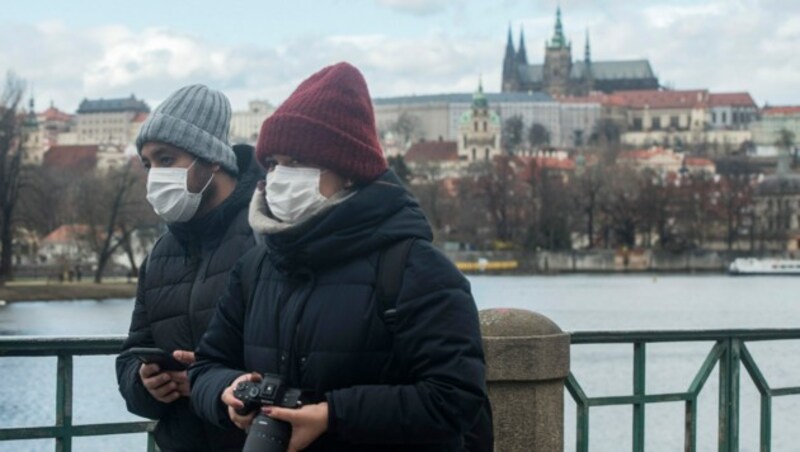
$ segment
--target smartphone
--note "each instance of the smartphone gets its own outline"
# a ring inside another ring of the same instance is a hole
[[[161,370],[174,371],[186,370],[188,366],[176,360],[172,355],[172,354],[158,348],[136,347],[132,347],[127,351],[132,355],[136,356],[140,361],[146,364],[156,363]]]

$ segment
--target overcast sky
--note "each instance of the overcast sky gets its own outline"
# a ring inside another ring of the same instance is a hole
[[[677,89],[707,88],[713,91],[750,91],[758,104],[800,104],[800,1],[794,0],[645,0],[291,0],[199,0],[189,1],[143,0],[120,2],[82,0],[58,1],[27,0],[4,2],[0,22],[0,71],[12,70],[29,83],[40,109],[51,101],[66,111],[74,111],[82,98],[135,96],[146,99],[153,106],[182,85],[200,82],[226,92],[236,110],[244,108],[248,99],[259,98],[278,104],[306,77],[325,65],[346,59],[364,71],[373,97],[430,93],[473,91],[481,74],[487,91],[499,91],[502,60],[508,26],[512,25],[517,46],[520,27],[524,27],[529,62],[542,62],[545,40],[552,36],[556,5],[561,3],[565,33],[573,43],[573,58],[582,58],[585,33],[589,30],[594,60],[648,58],[661,83]]]

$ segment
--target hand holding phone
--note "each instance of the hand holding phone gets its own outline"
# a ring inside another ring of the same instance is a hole
[[[157,364],[161,371],[179,371],[186,370],[188,366],[185,364],[177,360],[169,353],[159,348],[139,347],[134,347],[127,350],[130,354],[137,357],[142,363],[149,364]]]

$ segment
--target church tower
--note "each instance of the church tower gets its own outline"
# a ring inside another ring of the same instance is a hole
[[[519,48],[518,46],[517,56],[516,60],[518,65],[527,65],[528,63],[527,54],[525,46],[524,37],[524,32],[521,27],[520,31]]]
[[[501,92],[514,92],[520,89],[517,54],[513,46],[511,25],[509,24],[507,43],[503,62],[502,81]]]
[[[500,118],[496,112],[490,110],[488,101],[483,90],[482,81],[479,81],[478,89],[473,95],[472,108],[461,115],[459,129],[458,152],[459,160],[468,162],[481,161],[490,161],[496,156],[501,154],[501,132],[502,128]]]
[[[562,96],[570,93],[570,88],[569,84],[572,67],[571,45],[564,36],[560,8],[558,6],[557,11],[555,28],[553,37],[546,45],[543,72],[543,90],[554,96]]]
[[[583,66],[584,70],[582,76],[582,85],[580,95],[587,95],[594,90],[594,78],[592,69],[591,56],[589,33],[587,28],[586,35]]]

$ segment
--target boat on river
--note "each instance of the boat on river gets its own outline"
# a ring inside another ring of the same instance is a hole
[[[734,275],[800,275],[800,260],[765,258],[737,258],[729,265],[729,274]]]

